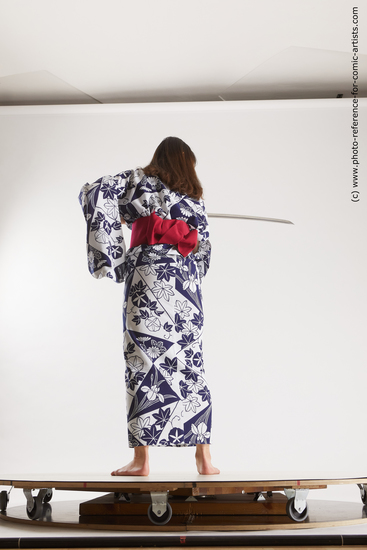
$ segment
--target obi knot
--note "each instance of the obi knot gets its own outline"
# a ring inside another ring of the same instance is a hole
[[[182,220],[170,219],[161,219],[154,211],[150,216],[140,217],[132,224],[132,231],[130,247],[135,247],[144,244],[152,245],[157,244],[169,244],[177,246],[179,252],[185,257],[194,249],[197,243],[197,237],[198,233],[196,229],[190,230],[188,224]]]

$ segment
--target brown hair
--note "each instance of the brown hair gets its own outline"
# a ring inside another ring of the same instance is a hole
[[[190,147],[178,137],[167,137],[160,143],[155,152],[151,161],[143,170],[146,176],[156,176],[172,190],[188,196],[197,200],[203,197],[203,190],[195,170],[196,158]]]

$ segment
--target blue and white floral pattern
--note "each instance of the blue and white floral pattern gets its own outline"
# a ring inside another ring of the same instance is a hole
[[[110,176],[106,176],[82,188],[79,198],[87,224],[87,249],[89,270],[95,278],[107,276],[117,282],[125,282],[125,296],[123,310],[125,373],[129,446],[151,445],[156,446],[191,446],[200,443],[210,443],[211,429],[211,397],[205,376],[202,347],[203,317],[201,284],[210,264],[211,245],[209,240],[208,221],[203,202],[169,190],[157,177],[148,177],[139,168]],[[174,246],[168,244],[142,245],[126,250],[120,220],[121,216],[130,230],[135,220],[153,213],[164,219],[179,219],[185,221],[191,229],[197,229],[200,243],[197,253],[183,257]]]

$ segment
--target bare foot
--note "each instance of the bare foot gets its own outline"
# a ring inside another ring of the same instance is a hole
[[[148,476],[150,471],[149,466],[148,446],[144,447],[135,447],[134,452],[134,459],[129,463],[125,466],[119,469],[112,472],[111,473],[112,476]]]
[[[145,476],[149,475],[149,464],[139,464],[134,458],[130,463],[123,467],[119,469],[112,472],[111,473],[112,476]]]
[[[212,475],[219,474],[220,470],[212,465],[211,461],[211,457],[209,448],[208,444],[199,445],[199,443],[196,447],[196,452],[195,456],[198,473],[202,475]]]

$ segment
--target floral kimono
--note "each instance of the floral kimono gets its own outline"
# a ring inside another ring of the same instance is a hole
[[[202,347],[203,317],[201,283],[209,267],[211,248],[208,229],[208,222],[203,200],[197,200],[170,190],[156,177],[146,176],[140,167],[111,176],[104,176],[92,184],[83,185],[79,198],[87,224],[87,249],[89,270],[94,277],[99,278],[106,276],[119,283],[125,281],[125,298],[123,307],[124,353],[126,364],[127,417],[129,446],[192,446],[198,443],[210,443],[211,429],[211,397],[205,376]],[[126,252],[120,219],[124,220],[129,230],[137,219],[154,214],[165,220],[183,220],[191,230],[197,229],[199,245],[197,253],[191,252],[184,257],[173,244],[144,244],[131,248]]]

